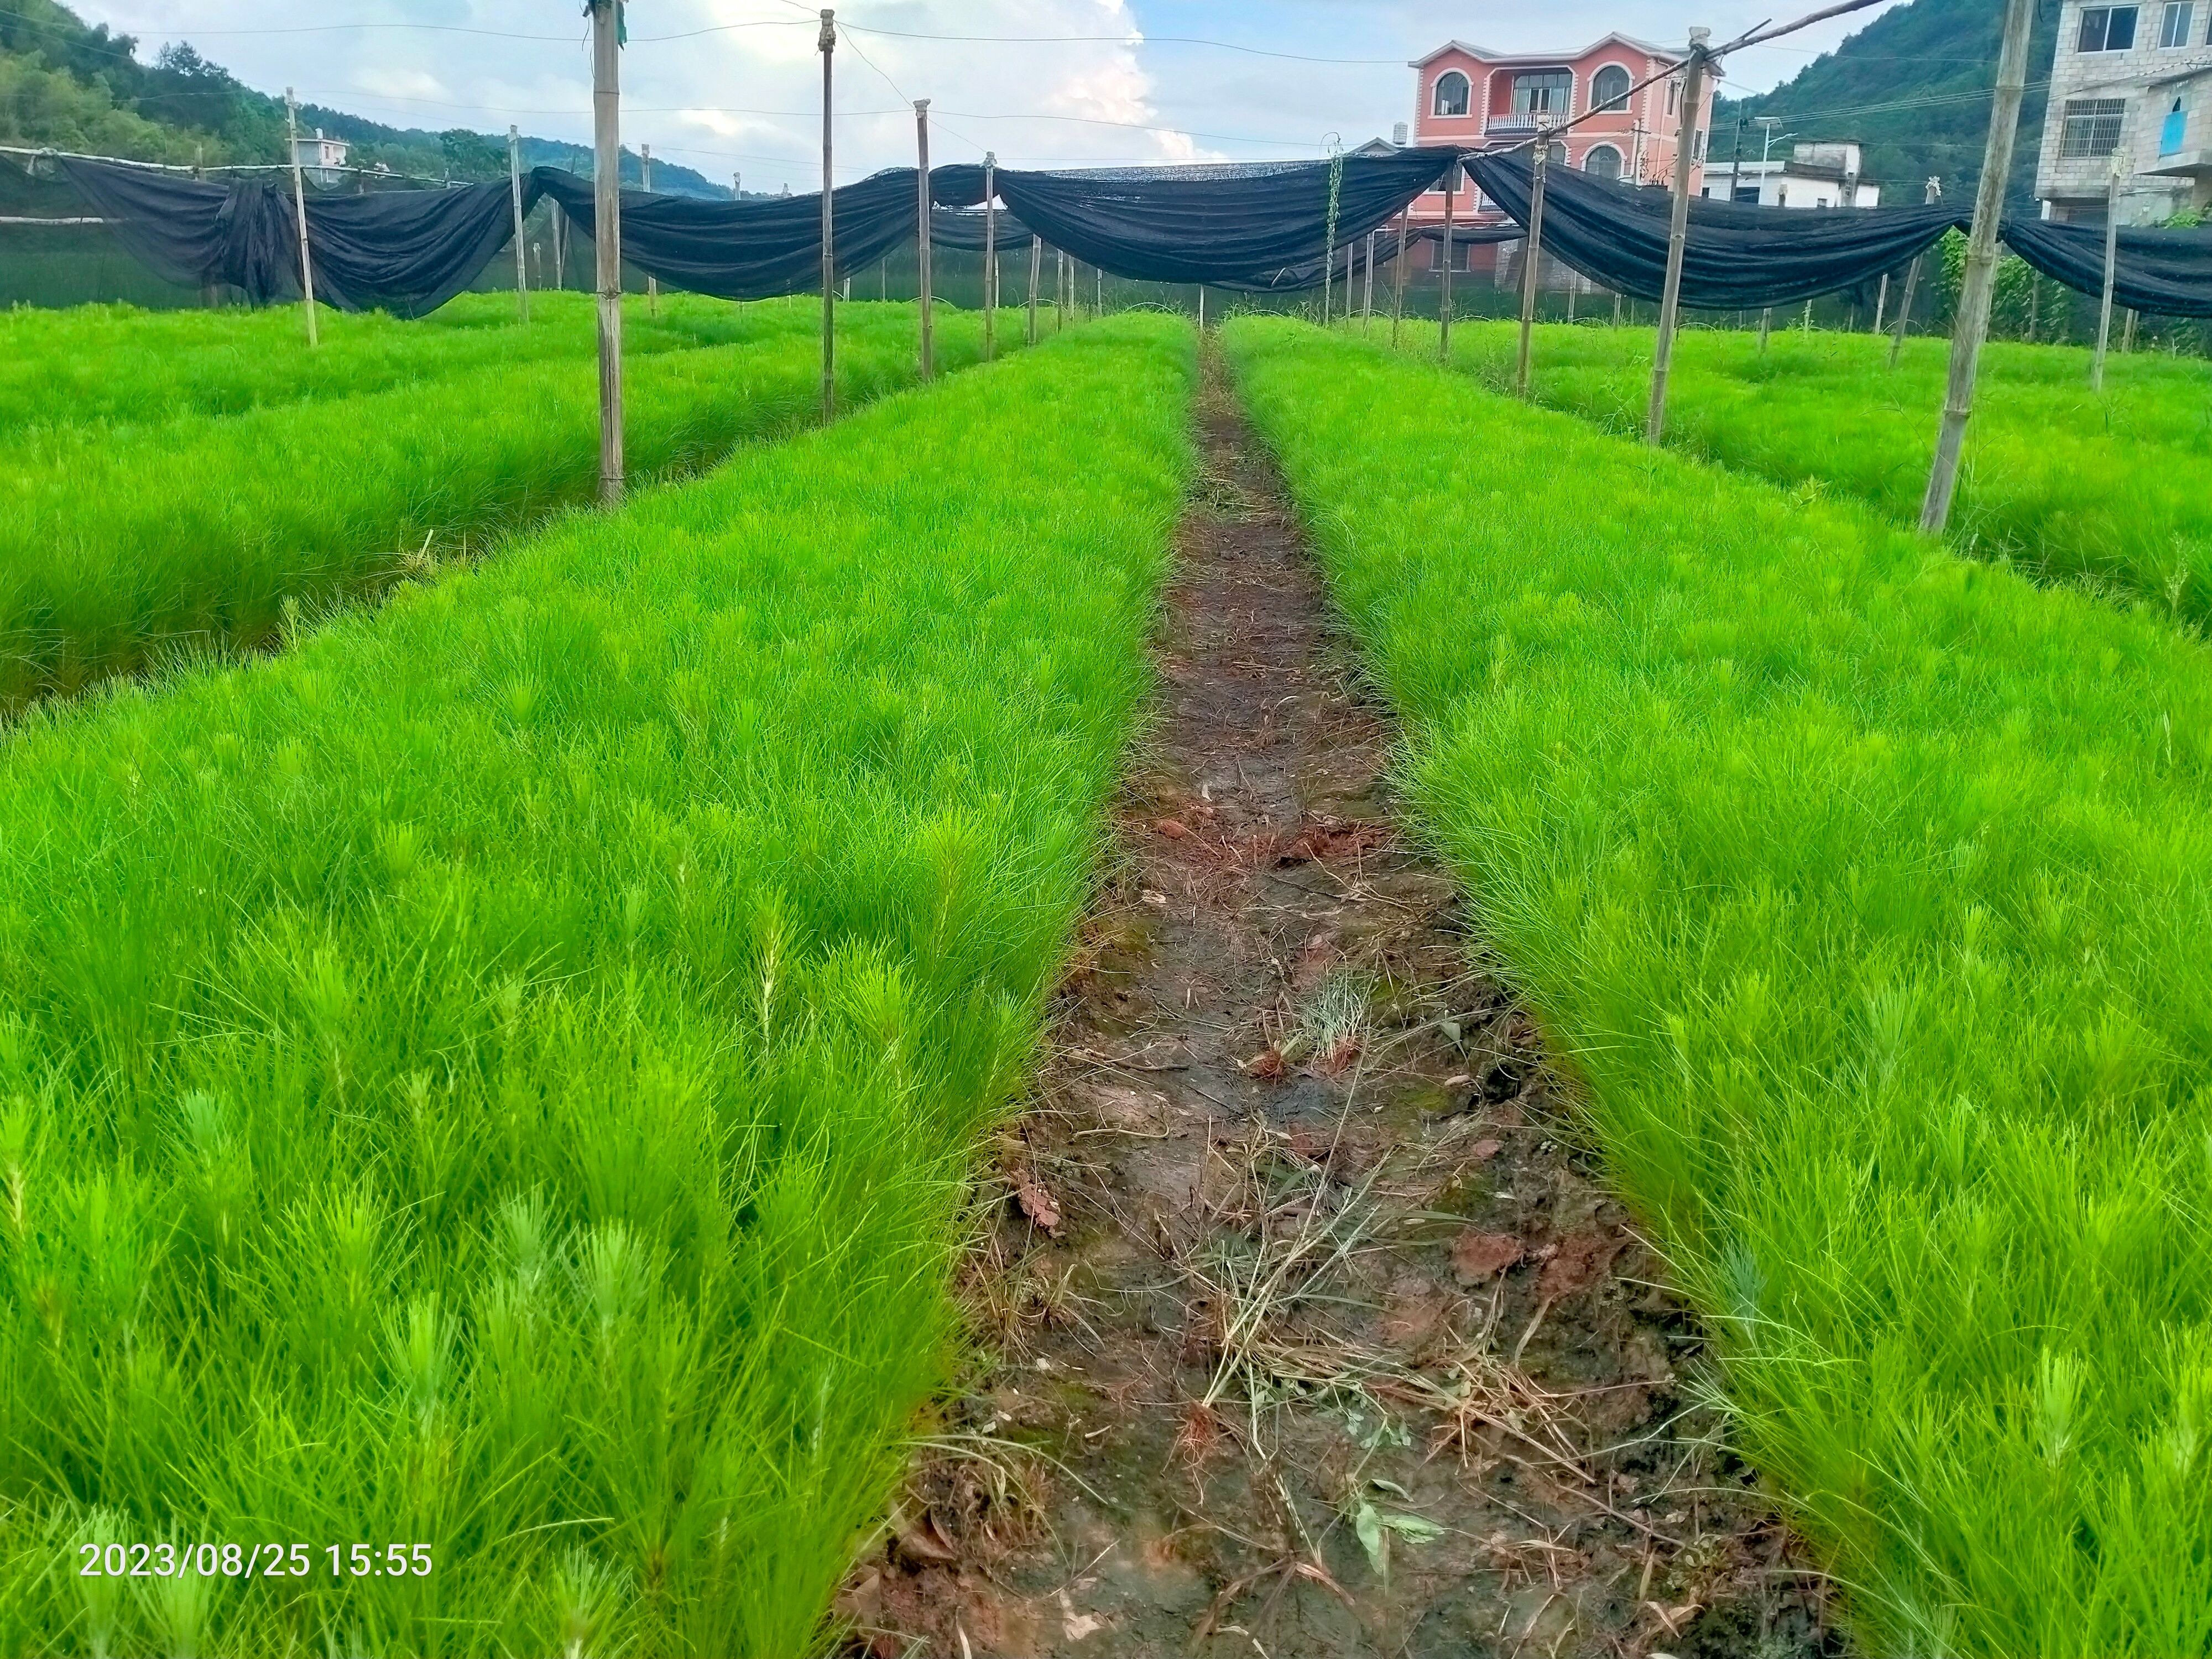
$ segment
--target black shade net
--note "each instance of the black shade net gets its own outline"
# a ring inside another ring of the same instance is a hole
[[[316,298],[344,311],[379,307],[410,317],[432,311],[466,288],[512,236],[514,210],[507,183],[454,188],[310,197],[305,202]],[[300,296],[297,210],[289,186],[257,179],[221,185],[149,168],[64,157],[64,173],[126,248],[169,281],[191,288],[228,284],[257,305]]]
[[[2113,270],[2115,304],[2147,313],[2196,318],[2212,316],[2212,229],[2121,229],[2117,234]],[[2084,294],[2101,296],[2105,260],[2104,228],[2008,219],[2000,229],[2003,241],[2038,272]]]
[[[1012,252],[1035,236],[1118,277],[1269,293],[1307,289],[1343,275],[1348,246],[1354,281],[1364,276],[1370,230],[1378,266],[1398,253],[1397,215],[1440,179],[1456,153],[1439,148],[1326,161],[1052,172],[997,171],[1000,245]],[[1692,309],[1746,309],[1786,304],[1863,285],[1910,260],[1968,216],[1942,204],[1893,209],[1789,210],[1698,198],[1690,202],[1680,301]],[[122,245],[168,281],[185,287],[229,286],[256,304],[298,297],[296,210],[283,178],[217,185],[146,167],[64,157],[64,173]],[[377,307],[419,316],[470,285],[513,234],[510,185],[499,182],[455,188],[308,196],[306,207],[317,298],[344,310]],[[623,191],[622,240],[625,262],[672,286],[732,300],[811,290],[820,282],[819,195],[726,202]],[[1607,289],[1653,301],[1663,287],[1671,198],[1556,167],[1547,172],[1543,251]],[[2119,234],[2114,289],[2118,303],[2151,314],[2212,317],[2212,230],[2124,229]],[[859,270],[915,237],[917,174],[894,168],[833,192],[837,272]],[[2103,230],[2018,219],[2002,225],[2004,241],[2041,273],[2087,295],[2102,289]],[[1521,240],[1534,178],[1529,158],[1515,152],[1465,156],[1473,180],[1516,224],[1454,228],[1454,247]],[[933,241],[949,249],[981,250],[983,168],[958,165],[932,170]],[[524,210],[546,196],[590,234],[595,199],[589,179],[542,167],[523,179]],[[1431,222],[1412,232],[1411,241],[1436,244],[1443,231]]]
[[[1421,148],[1330,161],[1046,172],[999,169],[994,182],[999,198],[1047,242],[1116,276],[1137,280],[1234,286],[1272,284],[1279,275],[1386,222],[1441,178],[1456,151]],[[941,206],[970,206],[982,200],[983,169],[971,166],[933,170],[933,192]]]
[[[1694,198],[1689,204],[1680,302],[1691,308],[1721,310],[1757,308],[1806,300],[1859,284],[1904,264],[1966,218],[1942,204],[1897,209],[1794,210]],[[1547,171],[1541,238],[1542,251],[1607,288],[1647,301],[1662,296],[1673,198],[1664,189],[1626,187],[1566,168],[1549,167]],[[1470,156],[1466,169],[1486,195],[1516,222],[1526,223],[1533,190],[1533,162],[1521,154]]]

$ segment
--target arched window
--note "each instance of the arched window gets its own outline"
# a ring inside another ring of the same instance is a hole
[[[1563,168],[1568,165],[1568,153],[1565,144],[1557,142],[1553,142],[1545,147],[1545,157],[1547,167]]]
[[[1601,144],[1594,147],[1584,155],[1583,170],[1593,177],[1610,180],[1618,180],[1621,175],[1623,158],[1620,150],[1610,145]]]
[[[1433,112],[1437,117],[1465,117],[1469,111],[1470,85],[1467,76],[1456,70],[1449,70],[1438,77],[1434,86]]]
[[[1628,70],[1618,64],[1607,64],[1597,71],[1593,80],[1591,92],[1592,109],[1601,112],[1626,112],[1627,98],[1632,82]]]

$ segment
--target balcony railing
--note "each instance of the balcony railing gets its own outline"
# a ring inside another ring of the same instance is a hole
[[[1505,113],[1493,113],[1487,116],[1485,124],[1485,133],[1525,134],[1534,132],[1541,125],[1559,125],[1564,118],[1547,112],[1513,112]]]

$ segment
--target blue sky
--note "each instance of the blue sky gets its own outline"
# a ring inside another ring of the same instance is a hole
[[[1406,62],[1453,36],[1512,51],[1578,47],[1611,29],[1669,43],[1700,22],[1721,39],[1812,0],[1556,0],[1540,8],[1366,0],[848,0],[839,21],[854,26],[837,55],[840,180],[913,159],[912,98],[933,100],[933,160],[972,160],[988,146],[1012,167],[1319,155],[1331,132],[1354,144],[1411,117],[1413,76]],[[312,11],[285,0],[77,0],[82,15],[158,43],[185,40],[251,83],[401,125],[588,137],[588,64],[574,0],[331,0]],[[747,189],[817,183],[818,72],[811,8],[796,0],[632,0],[624,74],[624,138],[720,179],[742,172]],[[1790,75],[1881,9],[1730,62],[1732,89],[1763,89]],[[1237,46],[1328,61],[1261,56]]]

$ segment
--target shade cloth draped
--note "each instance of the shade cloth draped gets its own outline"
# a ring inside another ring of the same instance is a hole
[[[1348,246],[1354,281],[1364,276],[1370,230],[1378,266],[1397,256],[1396,216],[1441,179],[1455,151],[1420,148],[1329,161],[1070,171],[997,171],[1000,246],[1013,252],[1035,236],[1117,276],[1263,293],[1300,291],[1342,275]],[[1698,198],[1690,203],[1680,299],[1692,308],[1747,310],[1848,289],[1903,264],[1968,216],[1942,204],[1894,209],[1790,210]],[[306,210],[317,298],[342,309],[385,308],[410,317],[432,310],[469,285],[512,237],[510,185],[497,182],[454,188],[309,196]],[[296,210],[284,185],[256,179],[218,185],[154,168],[63,157],[64,173],[129,251],[174,283],[235,287],[255,304],[296,298],[300,290]],[[671,286],[732,300],[810,290],[820,281],[819,195],[726,202],[624,190],[622,234],[624,261]],[[1603,287],[1647,300],[1661,296],[1671,209],[1669,195],[1554,167],[1547,174],[1543,249]],[[2212,317],[2212,229],[2122,229],[2115,264],[2116,302],[2150,314]],[[915,237],[918,191],[914,169],[890,169],[834,191],[836,271],[860,270]],[[2102,289],[2102,228],[2009,219],[2000,228],[2004,242],[2044,275],[2087,295]],[[1454,228],[1455,247],[1521,240],[1534,181],[1529,158],[1517,152],[1465,156],[1474,185],[1515,223]],[[981,249],[983,169],[965,164],[932,170],[933,242],[950,249]],[[590,179],[541,167],[523,179],[524,208],[549,197],[589,235],[596,208]],[[1411,232],[1410,242],[1437,243],[1443,228],[1431,222]]]
[[[406,316],[423,315],[464,289],[512,237],[510,185],[503,182],[458,188],[309,197],[306,205],[316,298],[346,312],[378,307]],[[289,188],[258,179],[217,185],[149,168],[64,157],[64,174],[106,221],[124,246],[167,280],[186,286],[226,285],[240,289],[254,305],[299,297],[298,214]]]

